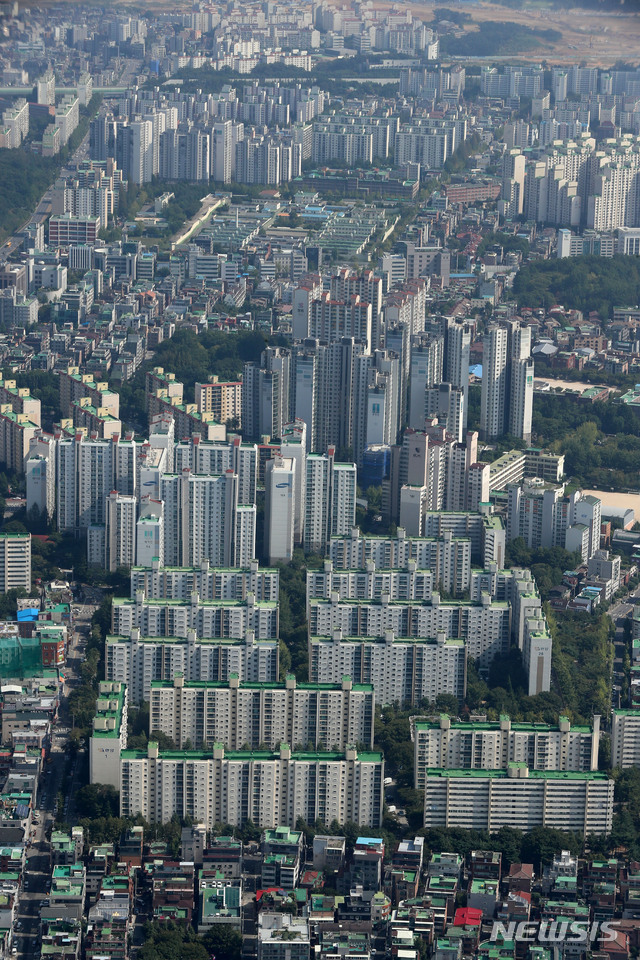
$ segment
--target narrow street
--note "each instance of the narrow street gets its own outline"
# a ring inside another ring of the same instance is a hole
[[[39,921],[40,909],[46,907],[50,882],[50,846],[49,841],[57,810],[57,800],[68,769],[72,775],[65,800],[69,803],[65,816],[67,822],[74,823],[73,799],[77,788],[76,777],[84,762],[85,745],[75,758],[67,750],[71,719],[68,708],[68,697],[80,675],[80,668],[84,655],[91,618],[97,607],[93,605],[73,605],[74,615],[66,664],[66,676],[57,724],[53,729],[49,762],[45,763],[40,783],[37,811],[32,829],[24,875],[24,887],[20,894],[19,913],[16,929],[18,949],[14,956],[30,960],[39,954]]]

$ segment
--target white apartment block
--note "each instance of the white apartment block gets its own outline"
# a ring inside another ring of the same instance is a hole
[[[0,538],[0,590],[4,593],[12,589],[23,589],[27,591],[31,591],[31,535],[27,533],[19,533],[11,534],[1,533]]]
[[[107,498],[106,511],[105,538],[105,554],[101,562],[107,570],[114,571],[119,567],[130,567],[135,563],[137,502],[137,497],[121,495],[116,491],[112,491]]]
[[[96,703],[96,714],[93,721],[93,731],[89,743],[90,783],[108,784],[118,790],[120,779],[120,752],[127,747],[127,726],[128,702],[126,685],[122,683],[104,681],[99,683],[99,694]]]
[[[541,611],[540,615],[526,618],[521,647],[523,664],[528,677],[528,695],[533,696],[550,690],[551,683],[552,641],[545,618]]]
[[[255,556],[255,506],[238,504],[238,477],[230,470],[219,476],[196,475],[184,468],[180,474],[162,474],[159,483],[159,497],[164,503],[164,530],[165,534],[164,555],[166,565],[189,566],[196,565],[205,557],[220,566],[245,566]]]
[[[15,101],[13,105],[4,111],[2,115],[2,124],[0,128],[0,145],[5,148],[14,149],[20,147],[29,130],[29,106],[27,102],[24,98],[20,98]]]
[[[346,302],[331,299],[330,292],[324,292],[310,302],[309,331],[308,336],[326,343],[338,341],[345,337],[353,338],[365,344],[370,350],[372,341],[372,308],[370,303],[361,301],[359,294],[355,294],[350,301]]]
[[[55,457],[55,481],[57,522],[59,531],[68,530],[78,532],[93,525],[105,526],[107,502],[110,493],[115,490],[124,495],[132,495],[138,492],[140,471],[148,445],[135,443],[133,437],[102,439],[87,437],[79,432],[72,438],[67,435],[56,434],[49,446],[49,469],[51,454]],[[33,444],[37,455],[41,454],[42,439]]]
[[[584,495],[579,489],[565,496],[563,484],[557,485],[538,478],[528,478],[517,484],[509,484],[508,492],[507,537],[511,540],[521,536],[530,548],[558,546],[572,548],[577,543],[584,543],[585,554],[582,559],[588,560],[599,547],[601,516],[601,501],[593,495]],[[588,528],[585,535],[582,527]],[[576,541],[576,530],[580,535]]]
[[[572,726],[567,717],[560,717],[557,725],[553,726],[541,723],[513,723],[507,715],[494,722],[460,722],[442,714],[438,721],[418,718],[412,718],[412,739],[414,743],[414,784],[416,789],[424,790],[429,769],[476,770],[491,770],[506,769],[509,763],[525,763],[533,770],[566,771],[594,771],[598,769],[600,717],[594,716],[593,729],[587,726]]]
[[[188,600],[194,591],[204,600],[244,600],[251,593],[258,602],[267,601],[277,602],[279,594],[279,569],[260,568],[259,562],[254,558],[246,568],[223,568],[212,566],[205,557],[197,567],[166,567],[156,560],[147,567],[133,567],[131,571],[131,597],[135,598],[138,591],[142,590],[148,599],[167,599]]]
[[[248,594],[244,600],[201,600],[195,591],[187,600],[147,599],[142,591],[137,591],[134,598],[114,598],[112,608],[112,626],[114,633],[126,635],[136,628],[146,636],[169,637],[186,637],[192,629],[200,637],[226,637],[237,639],[244,637],[247,631],[252,631],[258,639],[272,639],[278,636],[279,616],[278,603],[273,601],[256,601],[254,595]]]
[[[511,610],[511,637],[522,653],[523,661],[528,677],[528,694],[533,695],[550,690],[551,676],[552,641],[542,609],[542,604],[534,578],[528,569],[513,568],[501,571],[495,563],[491,563],[483,570],[474,570],[471,577],[470,596],[472,601],[480,602],[483,595],[509,603]]]
[[[376,571],[380,574],[384,571],[394,571],[394,577],[389,579],[389,588],[394,580],[397,589],[401,589],[402,577],[408,583],[427,572],[431,572],[433,587],[440,585],[450,593],[460,593],[469,588],[471,572],[472,542],[469,537],[458,537],[448,528],[441,536],[409,537],[401,526],[393,538],[362,535],[358,528],[352,528],[349,537],[332,537],[328,547],[328,554],[334,568],[334,577],[338,570]],[[403,599],[399,595],[395,597],[392,589],[379,591],[389,593],[392,599]],[[313,571],[313,575],[319,575],[319,571]],[[382,583],[379,577],[375,582]],[[424,599],[429,599],[425,592]]]
[[[343,536],[354,526],[355,520],[357,473],[355,464],[338,463],[334,462],[334,448],[330,447],[327,456],[310,454],[307,458],[306,467],[306,493],[304,531],[304,552],[324,553],[331,536]]]
[[[530,770],[525,763],[509,765],[506,770],[460,770],[428,769],[426,775],[425,800],[425,828],[443,827],[482,830],[493,833],[506,826],[527,832],[539,827],[579,832],[585,835],[610,833],[612,824],[614,781],[601,772],[563,772]]]
[[[620,768],[640,767],[640,709],[619,709],[612,711],[611,728],[611,766]]]
[[[254,504],[257,479],[257,445],[241,441],[239,437],[235,437],[230,442],[204,441],[194,437],[178,441],[172,448],[173,460],[173,469],[177,475],[187,468],[195,475],[223,475],[230,469],[238,476],[238,504]]]
[[[61,146],[65,146],[78,125],[79,121],[79,102],[78,98],[72,95],[67,95],[56,108],[54,123],[60,130],[60,140]]]
[[[134,704],[150,700],[151,685],[153,681],[173,681],[175,677],[182,676],[187,681],[228,682],[233,674],[242,681],[263,684],[276,682],[279,677],[279,643],[277,639],[257,640],[251,630],[241,639],[214,637],[198,638],[193,630],[184,638],[142,636],[139,630],[134,630],[127,636],[110,635],[106,638],[105,653],[105,676],[108,681],[126,683],[130,702]]]
[[[218,821],[241,827],[249,818],[261,829],[285,825],[294,826],[300,817],[310,824],[319,819],[327,824],[335,820],[342,824],[350,821],[376,829],[382,823],[384,762],[380,753],[359,753],[352,746],[343,753],[293,753],[288,745],[281,745],[279,752],[226,752],[222,746],[215,746],[213,752],[159,753],[157,745],[150,744],[147,752],[125,751],[121,754],[120,815],[135,817],[139,812],[148,822],[167,822],[175,814],[205,824],[210,830]]]
[[[311,635],[309,641],[309,675],[313,683],[337,683],[343,675],[348,675],[356,682],[373,684],[377,704],[387,705],[395,702],[417,704],[424,700],[434,702],[440,694],[450,694],[462,700],[466,691],[466,650],[464,642],[458,638],[448,639],[444,633],[439,633],[435,639],[418,639],[401,635],[397,636],[390,629],[379,636],[348,636],[338,631],[329,637]]]
[[[265,465],[265,502],[264,525],[265,551],[270,563],[279,562],[289,562],[293,559],[295,524],[295,494],[297,462],[293,458],[275,457]]]
[[[37,506],[41,516],[46,516],[48,520],[52,520],[55,510],[56,493],[55,488],[55,457],[46,452],[44,455],[38,451],[33,449],[33,442],[25,462],[27,505],[28,511],[33,505]]]
[[[184,677],[175,677],[173,681],[156,681],[151,684],[150,731],[160,730],[181,747],[188,740],[197,748],[211,747],[218,742],[231,750],[247,748],[255,750],[264,745],[273,751],[282,743],[292,744],[295,750],[305,750],[311,744],[315,750],[344,750],[349,743],[359,743],[371,750],[373,745],[374,692],[371,684],[355,684],[347,676],[334,685],[297,683],[294,675],[288,675],[284,683],[259,684],[239,681],[238,676],[231,676],[228,682],[185,682]]]
[[[392,631],[396,636],[420,639],[434,638],[439,634],[464,640],[468,656],[479,661],[480,669],[487,669],[495,655],[508,652],[510,638],[510,608],[507,602],[492,601],[488,595],[483,595],[480,605],[461,601],[443,602],[438,594],[433,594],[430,603],[391,600],[384,594],[379,602],[364,600],[342,601],[336,593],[328,600],[309,600],[309,635],[330,637],[338,630],[346,636],[383,637],[386,631]]]
[[[430,570],[418,570],[416,560],[409,560],[406,569],[387,569],[377,570],[374,560],[367,560],[364,569],[350,570],[334,570],[331,560],[325,560],[322,570],[310,569],[307,573],[307,602],[311,599],[331,599],[332,594],[337,593],[341,600],[379,600],[386,594],[393,600],[411,600],[430,601],[434,588],[434,576]]]
[[[136,522],[135,536],[136,540],[135,549],[135,562],[145,567],[151,567],[155,563],[163,564],[164,560],[164,506],[162,501],[154,500],[149,497],[144,497],[140,502],[140,514]]]

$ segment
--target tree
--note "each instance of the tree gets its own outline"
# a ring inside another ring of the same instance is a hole
[[[119,795],[113,786],[102,784],[87,784],[79,789],[75,796],[75,808],[79,817],[94,819],[102,817],[117,817],[119,810]]]
[[[173,739],[158,729],[155,729],[151,731],[149,738],[151,742],[157,742],[160,752],[169,751],[176,751],[176,745]]]
[[[169,921],[162,923],[154,922],[145,925],[145,942],[138,953],[139,960],[184,960],[210,960],[210,955],[202,940],[196,936],[192,927],[183,925]]]
[[[580,854],[582,847],[582,839],[580,835],[545,827],[539,827],[524,835],[521,850],[521,856],[522,862],[532,863],[536,871],[541,873],[543,865],[551,863],[555,854],[560,850],[567,849],[574,855]]]
[[[242,949],[242,938],[239,932],[228,925],[222,924],[216,924],[206,933],[203,939],[204,945],[211,956],[215,956],[216,960],[240,960]]]

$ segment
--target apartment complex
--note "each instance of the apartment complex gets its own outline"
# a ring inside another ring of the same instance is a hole
[[[572,551],[580,552],[584,560],[588,560],[600,547],[601,501],[598,497],[576,490],[565,496],[565,485],[546,481],[541,478],[528,478],[521,483],[508,485],[508,508],[507,533],[509,540],[522,537],[530,548],[560,546]]]
[[[533,383],[534,365],[531,356],[531,328],[517,320],[490,325],[483,339],[483,369],[481,403],[481,429],[484,439],[491,440],[506,434],[519,437],[530,443],[531,438],[531,424],[533,404]]]
[[[276,638],[278,634],[279,616],[278,603],[271,601],[257,602],[250,593],[245,600],[201,600],[195,592],[186,600],[148,600],[140,590],[134,598],[114,598],[112,606],[112,628],[115,634],[130,634],[135,628],[146,636],[155,637],[169,636],[186,638],[190,630],[195,632],[200,637],[225,637],[236,639],[244,637],[250,630],[258,640]]]
[[[108,681],[126,683],[130,702],[135,705],[150,699],[152,681],[172,681],[180,675],[187,681],[229,682],[233,673],[241,680],[257,683],[275,683],[279,677],[279,643],[277,639],[258,640],[251,630],[238,640],[227,637],[197,637],[195,631],[188,631],[186,637],[151,637],[142,635],[139,630],[133,629],[126,635],[108,635],[105,646],[105,676]]]
[[[266,601],[275,602],[279,599],[279,569],[260,568],[259,560],[252,559],[246,568],[232,567],[225,568],[213,566],[208,558],[203,558],[197,567],[165,567],[156,558],[148,566],[131,567],[131,597],[135,598],[140,590],[149,600],[188,600],[195,591],[202,600],[245,600],[251,593],[258,602]]]
[[[633,709],[617,709],[612,711],[611,720],[611,765],[615,768],[621,768],[640,767],[640,710]]]
[[[415,788],[424,790],[429,769],[478,770],[506,769],[509,763],[526,763],[531,770],[582,771],[594,771],[598,769],[600,717],[594,717],[593,729],[587,726],[572,726],[567,717],[560,717],[556,726],[539,723],[513,723],[507,715],[494,722],[461,722],[444,715],[437,721],[418,718],[412,719],[412,737],[414,744],[414,765]]]
[[[433,638],[439,634],[463,640],[469,657],[479,661],[482,668],[487,668],[494,656],[508,650],[510,639],[510,610],[508,602],[494,600],[484,593],[479,604],[462,601],[442,601],[438,593],[434,593],[429,603],[417,601],[394,601],[383,595],[380,602],[365,600],[341,600],[335,594],[328,600],[310,600],[308,607],[309,631],[312,637],[332,637],[339,631],[345,636],[384,637],[388,630],[396,636],[420,639]]]
[[[280,743],[291,743],[297,751],[311,745],[317,750],[344,750],[349,743],[361,743],[371,750],[373,742],[374,693],[371,684],[355,684],[347,676],[338,684],[298,683],[294,675],[288,675],[282,684],[241,682],[233,673],[227,682],[186,681],[177,675],[173,681],[153,681],[150,692],[150,730],[159,730],[181,746],[188,741],[195,746],[211,747],[218,742],[230,750],[257,749],[262,745],[274,751]]]
[[[149,822],[166,822],[175,814],[206,825],[210,829],[219,822],[241,827],[248,819],[261,828],[272,828],[283,825],[294,826],[301,816],[308,823],[333,821],[363,823],[377,828],[381,824],[383,801],[384,762],[380,753],[359,753],[354,746],[341,753],[295,753],[284,743],[276,753],[265,751],[227,751],[217,744],[211,753],[184,751],[160,753],[157,744],[150,743],[147,752],[125,751],[121,754],[120,799],[120,816],[133,817],[140,813]]]
[[[347,535],[331,537],[327,552],[335,568],[349,570],[365,568],[367,561],[372,560],[379,569],[406,569],[410,561],[415,561],[419,570],[432,570],[438,582],[445,577],[449,565],[459,568],[467,556],[466,540],[470,546],[469,564],[484,566],[495,561],[502,568],[504,559],[505,536],[500,519],[487,513],[427,511],[424,516],[424,534],[420,536],[409,536],[404,528],[398,527],[395,537],[362,534],[358,527],[352,527]],[[447,549],[452,553],[452,559],[445,560]]]
[[[506,769],[488,770],[427,769],[425,787],[425,828],[443,827],[482,830],[493,833],[506,826],[526,832],[540,827],[579,832],[586,836],[610,834],[612,824],[614,783],[604,772],[564,772],[529,769],[526,763],[510,763]]]
[[[237,429],[241,427],[242,394],[242,381],[221,381],[215,374],[207,383],[195,382],[195,402],[199,413],[211,413],[215,422],[222,424],[231,424],[233,428]]]
[[[376,702],[383,706],[394,703],[417,704],[426,699],[433,703],[440,694],[449,694],[462,701],[466,691],[467,649],[462,639],[439,631],[435,638],[418,639],[404,634],[397,635],[391,630],[385,630],[380,637],[376,634],[353,636],[337,630],[328,636],[317,636],[312,633],[309,640],[309,675],[313,683],[336,683],[345,673],[357,682],[371,684],[375,692]]]

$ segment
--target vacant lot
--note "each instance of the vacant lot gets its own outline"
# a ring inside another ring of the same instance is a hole
[[[562,40],[551,44],[543,44],[523,53],[518,59],[539,62],[546,59],[555,63],[568,65],[578,63],[607,68],[620,61],[636,65],[640,64],[640,15],[587,10],[577,7],[570,10],[558,10],[543,2],[532,3],[522,10],[515,10],[499,4],[484,2],[458,4],[409,2],[415,16],[425,20],[432,19],[434,8],[449,7],[469,15],[477,23],[484,21],[511,22],[542,30],[553,29],[562,34]],[[402,4],[376,0],[374,7],[380,9],[396,8]],[[474,30],[473,23],[465,26],[466,33]],[[335,5],[343,5],[337,0]]]

